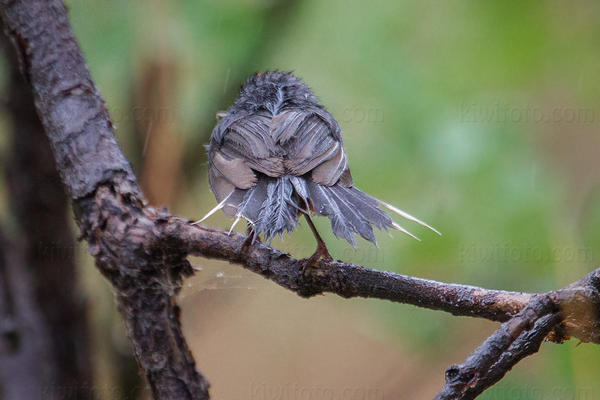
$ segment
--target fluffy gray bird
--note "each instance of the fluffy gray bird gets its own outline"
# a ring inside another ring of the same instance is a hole
[[[439,234],[437,230],[405,212],[361,191],[354,186],[338,123],[319,102],[308,86],[292,74],[276,71],[255,74],[246,80],[236,101],[215,126],[208,147],[209,183],[218,203],[199,223],[221,208],[228,217],[235,218],[232,228],[242,217],[249,222],[249,238],[253,242],[260,233],[269,243],[276,234],[282,235],[295,229],[300,215],[304,215],[319,245],[312,258],[331,256],[310,218],[311,213],[329,217],[334,235],[346,240],[355,247],[354,233],[376,244],[373,226],[382,229],[393,228],[417,238],[392,220],[380,207],[386,208]]]

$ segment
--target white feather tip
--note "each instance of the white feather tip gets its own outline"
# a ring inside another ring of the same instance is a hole
[[[381,204],[385,206],[385,207],[406,219],[410,220],[419,224],[431,230],[437,234],[441,236],[442,235],[439,231],[428,224],[415,217],[400,209],[390,204],[381,201]]]

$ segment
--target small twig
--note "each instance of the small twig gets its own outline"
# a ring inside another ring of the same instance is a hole
[[[546,296],[540,296],[513,318],[506,322],[479,347],[472,354],[463,364],[450,366],[446,372],[446,387],[436,396],[435,400],[466,399],[472,399],[499,380],[519,361],[523,358],[538,351],[540,344],[548,334],[561,320],[560,314]]]

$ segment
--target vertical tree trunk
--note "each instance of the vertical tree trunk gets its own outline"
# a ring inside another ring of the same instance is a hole
[[[62,181],[70,196],[78,225],[98,268],[111,283],[117,295],[116,299],[127,326],[137,360],[146,377],[156,399],[208,399],[209,382],[195,369],[195,362],[183,335],[179,318],[180,311],[175,301],[184,277],[194,273],[184,248],[177,250],[171,240],[163,234],[160,221],[169,213],[148,207],[129,163],[121,152],[114,136],[113,127],[103,100],[92,79],[69,22],[65,5],[59,0],[0,0],[0,15],[6,27],[5,32],[12,41],[24,75],[34,92],[35,105],[49,140]]]
[[[28,354],[33,357],[26,362],[40,364],[27,366],[39,380],[41,395],[36,397],[9,396],[8,393],[18,393],[7,387],[19,385],[25,390],[33,390],[32,385],[22,385],[13,379],[3,380],[5,399],[52,398],[86,398],[90,396],[92,376],[88,343],[88,328],[84,298],[79,290],[75,257],[74,239],[69,222],[70,214],[67,199],[57,172],[49,143],[35,109],[31,92],[18,71],[14,56],[8,56],[9,78],[6,93],[12,135],[7,178],[10,196],[11,214],[14,219],[14,246],[5,249],[10,260],[5,267],[5,285],[4,296],[5,304],[13,304],[11,312],[16,325],[13,334],[16,339],[13,352]],[[31,296],[29,301],[23,296]]]

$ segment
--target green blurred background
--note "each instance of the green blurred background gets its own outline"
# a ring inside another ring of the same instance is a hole
[[[405,225],[422,239],[421,243],[400,234],[379,234],[379,249],[361,240],[356,251],[330,233],[327,220],[317,221],[334,257],[372,267],[434,279],[509,290],[542,291],[563,287],[599,265],[600,256],[600,141],[599,128],[600,3],[590,1],[570,2],[389,1],[277,1],[273,0],[173,1],[69,0],[68,5],[75,32],[116,126],[118,138],[140,179],[151,202],[194,220],[216,204],[207,186],[205,149],[217,112],[230,106],[242,81],[253,72],[272,69],[291,70],[306,81],[341,124],[356,186],[421,218],[444,232],[441,238],[417,226]],[[329,295],[306,301],[236,266],[194,258],[200,272],[187,281],[180,297],[184,328],[200,370],[210,379],[214,399],[429,399],[442,387],[445,367],[462,362],[498,325],[387,302],[361,299],[345,300]],[[540,354],[523,361],[482,399],[600,399],[600,348],[572,340],[563,345],[543,344]],[[125,357],[130,351],[107,284],[91,265],[91,259],[82,247],[80,260],[94,318],[95,368],[101,382],[115,380],[115,354],[103,350],[117,346]],[[298,231],[272,244],[301,258],[312,253],[315,243],[305,223]],[[231,222],[219,214],[205,223],[226,229]]]

